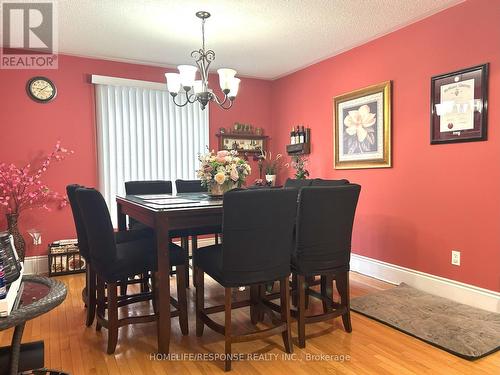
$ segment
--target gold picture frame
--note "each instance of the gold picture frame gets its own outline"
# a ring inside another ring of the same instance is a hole
[[[392,168],[391,137],[391,102],[392,80],[381,83],[334,97],[334,119],[333,123],[334,129],[334,169]]]

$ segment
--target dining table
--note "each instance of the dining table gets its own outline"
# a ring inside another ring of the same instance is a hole
[[[169,237],[169,231],[184,230],[222,224],[223,204],[222,197],[214,197],[206,193],[182,193],[176,194],[132,195],[116,196],[118,227],[120,231],[127,229],[127,216],[136,220],[154,229],[155,233],[157,260],[157,271],[155,275],[157,306],[157,329],[158,353],[169,354],[169,349],[171,325],[170,306],[170,276]]]

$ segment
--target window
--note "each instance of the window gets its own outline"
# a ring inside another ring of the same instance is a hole
[[[92,81],[95,85],[96,99],[97,137],[99,189],[107,202],[113,222],[116,226],[116,195],[124,194],[124,182],[134,180],[158,180],[195,179],[199,153],[204,153],[208,144],[208,108],[203,111],[197,103],[180,108],[172,103],[171,97],[163,84],[98,76],[92,76]]]

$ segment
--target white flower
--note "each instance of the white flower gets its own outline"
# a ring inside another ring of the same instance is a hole
[[[365,128],[373,126],[376,122],[376,118],[375,114],[370,112],[370,109],[368,105],[362,105],[358,110],[354,110],[350,111],[348,115],[344,120],[344,125],[347,127],[346,130],[347,133],[352,136],[356,134],[359,142],[363,142],[367,136],[367,132]]]

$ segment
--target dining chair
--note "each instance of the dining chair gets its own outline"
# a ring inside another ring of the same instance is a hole
[[[294,187],[315,186],[341,186],[349,183],[349,181],[345,179],[333,180],[317,178],[307,180],[292,180],[292,186],[295,182],[296,186]],[[305,282],[308,287],[320,284],[320,279],[310,276],[311,277],[306,277]],[[297,307],[297,295],[293,293],[292,298],[292,305]],[[309,295],[310,294],[306,293],[305,302],[306,308],[308,308],[309,302]],[[296,281],[296,276],[294,273],[292,276],[292,281],[295,285]],[[303,181],[306,185],[300,186],[301,182],[299,181]],[[306,287],[306,291],[310,290]],[[309,183],[309,185],[306,184]]]
[[[125,191],[127,195],[149,195],[172,194],[172,182],[167,180],[138,180],[136,181],[129,181],[125,182]],[[188,238],[180,233],[170,231],[169,234],[170,238],[181,238],[181,246],[187,254],[188,250]],[[134,229],[142,229],[151,231],[152,234],[154,234],[153,230],[142,223],[141,223],[133,218],[129,217],[129,228]],[[148,283],[146,281],[142,286],[142,290],[147,291],[149,287]],[[124,293],[123,289],[126,289],[126,285],[122,287],[122,294]],[[171,274],[174,274],[178,271],[171,271]],[[143,278],[146,280],[149,278],[145,277]]]
[[[311,186],[312,180],[310,179],[293,179],[289,178],[285,181],[284,188],[301,188],[307,186]]]
[[[290,261],[297,202],[297,189],[277,189],[245,190],[235,189],[224,194],[223,217],[223,232],[224,240],[222,244],[199,248],[194,255],[196,273],[196,335],[202,337],[204,325],[225,336],[225,371],[231,370],[231,350],[233,343],[252,341],[281,333],[286,352],[293,353],[290,327],[289,290]],[[231,316],[232,309],[245,307],[250,306],[252,323],[256,323],[259,311],[270,316],[273,327],[254,331],[241,335],[234,335]],[[256,288],[263,284],[276,280],[280,282],[281,309],[279,318],[270,308],[264,305]],[[224,287],[224,305],[205,308],[204,301],[204,273],[206,273]],[[251,286],[251,300],[232,302],[231,296],[232,288],[238,288],[244,286]],[[224,311],[224,325],[216,323],[208,315]]]
[[[198,235],[204,235],[213,234],[214,236],[215,244],[218,244],[219,240],[219,234],[222,229],[220,225],[215,226],[206,226],[187,229],[182,231],[182,235],[187,238],[191,237],[191,250],[192,254],[197,251],[198,245]],[[205,193],[207,192],[207,188],[201,185],[201,180],[186,180],[178,179],[175,181],[176,189],[177,193],[197,193],[195,192]],[[186,271],[187,285],[189,288],[189,269],[190,268],[186,267]],[[186,253],[186,263],[189,264],[189,249]],[[194,275],[193,280],[194,282]]]
[[[118,319],[118,308],[139,302],[152,300],[154,310],[156,310],[157,291],[153,280],[152,292],[140,293],[121,296],[117,296],[117,286],[120,281],[125,280],[139,274],[156,273],[156,251],[154,238],[149,236],[144,238],[125,242],[117,243],[108,209],[104,199],[97,190],[86,188],[77,188],[75,194],[85,230],[91,263],[97,278],[97,324],[96,329],[100,330],[102,326],[108,329],[108,335],[107,354],[113,354],[117,344],[119,328],[128,324],[152,322],[157,320],[156,314],[138,315],[131,308],[132,314]],[[184,335],[188,335],[187,304],[184,273],[184,257],[182,248],[171,243],[166,251],[170,252],[171,263],[178,267],[177,280],[177,300],[170,299],[176,309],[171,316],[179,316],[179,322],[181,331]],[[105,314],[107,309],[107,319]]]
[[[85,260],[86,264],[85,271],[85,286],[82,292],[82,298],[86,308],[86,326],[91,326],[95,318],[96,302],[96,277],[92,266],[86,233],[81,214],[76,198],[76,190],[79,188],[84,188],[84,186],[77,184],[71,184],[66,186],[66,190],[72,213],[77,236],[79,250],[81,255]],[[116,242],[119,243],[136,240],[150,236],[150,233],[142,230],[129,230],[129,231],[114,232]],[[146,281],[141,278],[138,279],[135,277],[129,280],[121,281],[128,284],[143,283]]]
[[[342,186],[350,183],[347,179],[332,180],[326,179],[317,178],[310,180],[312,181],[310,186]]]
[[[292,273],[295,277],[296,281],[293,292],[298,294],[298,305],[297,310],[292,311],[292,315],[298,319],[298,343],[301,348],[305,348],[305,324],[328,320],[341,316],[346,332],[352,332],[350,316],[349,289],[349,269],[351,250],[351,239],[356,208],[361,188],[358,184],[346,184],[342,186],[305,187],[300,190],[298,200],[298,207],[294,249],[292,253]],[[306,316],[306,294],[321,299],[323,306],[323,314],[311,316]],[[321,294],[313,290],[306,285],[306,277],[321,276]],[[333,292],[333,280],[335,280],[336,288],[340,296],[340,303],[334,301]]]

